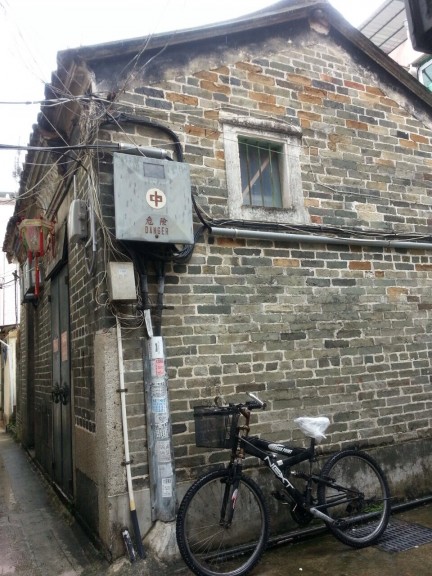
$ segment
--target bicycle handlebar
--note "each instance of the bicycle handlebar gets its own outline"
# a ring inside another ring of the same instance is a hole
[[[236,408],[240,409],[245,408],[248,410],[261,409],[266,409],[266,403],[260,400],[255,394],[248,392],[247,391],[248,396],[249,396],[253,399],[252,401],[248,401],[245,403],[235,404]]]
[[[267,405],[266,402],[261,401],[255,394],[248,392],[246,393],[254,400],[243,403],[239,403],[237,404],[231,403],[227,406],[233,407],[239,410],[245,408],[248,410],[261,409],[265,410]],[[223,408],[223,398],[217,395],[214,400],[215,405],[219,407],[219,408]]]
[[[248,396],[252,398],[253,400],[251,403],[250,401],[245,404],[249,405],[249,409],[265,409],[266,407],[266,403],[262,401],[254,394],[250,392],[247,392]]]

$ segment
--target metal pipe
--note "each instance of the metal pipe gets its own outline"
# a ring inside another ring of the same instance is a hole
[[[164,149],[152,147],[139,146],[123,143],[118,143],[118,152],[129,154],[159,159],[167,159],[172,160],[172,153]]]
[[[9,401],[10,407],[10,414],[14,414],[13,413],[15,398],[15,387],[16,385],[14,375],[14,365],[13,367],[14,358],[12,353],[8,353],[7,358],[9,366],[9,379],[10,397]],[[8,350],[8,351],[12,348],[11,345],[0,339],[0,343],[4,345]],[[5,383],[3,377],[3,386],[5,389]]]
[[[135,536],[135,541],[138,551],[139,556],[142,558],[146,557],[143,547],[135,503],[131,473],[131,464],[129,448],[129,441],[127,421],[126,402],[125,395],[126,391],[124,383],[124,375],[123,350],[120,321],[116,318],[118,353],[120,390],[119,391],[121,396],[121,410],[123,433],[125,460],[126,471],[130,510],[132,523]]]
[[[354,245],[374,247],[380,247],[412,249],[421,249],[432,250],[432,243],[426,242],[402,241],[397,240],[349,238],[334,237],[322,235],[297,234],[280,232],[263,231],[255,230],[232,228],[210,227],[210,234],[224,237],[276,241],[282,242],[311,243],[317,243],[343,245]]]
[[[165,522],[171,522],[175,520],[176,499],[175,494],[175,468],[174,464],[171,422],[167,381],[166,362],[166,355],[162,336],[154,336],[145,340],[144,385],[146,404],[150,480],[151,488],[150,492],[152,511],[152,521],[159,520]]]

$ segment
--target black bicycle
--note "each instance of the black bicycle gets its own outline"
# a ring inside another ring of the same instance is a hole
[[[225,406],[199,407],[194,408],[196,446],[231,449],[231,459],[226,467],[205,474],[196,480],[187,491],[179,507],[176,526],[177,543],[183,560],[197,576],[241,576],[249,572],[259,561],[266,547],[269,535],[269,511],[263,492],[256,482],[243,472],[243,462],[246,454],[257,457],[271,470],[282,486],[282,490],[271,493],[275,498],[289,504],[292,518],[303,527],[315,517],[323,520],[332,534],[342,542],[358,549],[376,543],[388,524],[391,506],[388,483],[379,465],[368,453],[355,449],[348,449],[337,452],[328,459],[320,470],[314,471],[317,466],[316,443],[324,437],[324,433],[330,422],[327,418],[297,418],[296,422],[304,433],[310,437],[310,446],[306,448],[276,443],[250,435],[250,418],[252,410],[265,408],[265,404],[254,395],[249,394],[252,400],[239,404]],[[245,421],[239,425],[241,415]]]

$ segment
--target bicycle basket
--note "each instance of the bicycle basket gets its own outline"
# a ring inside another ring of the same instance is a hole
[[[240,415],[234,407],[218,407],[198,406],[194,408],[195,432],[195,441],[197,447],[219,448],[231,448],[236,437],[238,421]]]

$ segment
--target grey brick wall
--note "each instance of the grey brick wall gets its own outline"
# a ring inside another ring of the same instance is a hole
[[[374,447],[429,438],[432,418],[430,388],[432,252],[425,249],[404,249],[315,244],[217,238],[206,233],[198,241],[189,264],[168,264],[162,329],[166,342],[177,479],[186,482],[205,467],[217,465],[225,456],[195,448],[192,415],[192,406],[211,401],[216,394],[239,402],[250,389],[269,403],[268,411],[254,416],[254,431],[276,440],[301,439],[292,422],[297,415],[326,414],[333,420],[326,451],[351,443]],[[203,44],[190,55],[185,49],[167,46],[161,57],[145,52],[128,78],[117,76],[124,69],[125,58],[107,63],[89,62],[95,75],[95,92],[104,94],[109,86],[121,87],[109,109],[164,124],[178,135],[191,170],[192,189],[198,204],[211,219],[229,218],[228,195],[221,111],[290,123],[302,129],[300,160],[305,207],[312,223],[306,229],[322,234],[345,235],[367,231],[372,239],[398,235],[430,234],[432,123],[431,111],[392,83],[374,64],[350,53],[337,35],[320,36],[300,27],[258,31],[252,40],[247,34]],[[98,223],[98,254],[93,274],[86,272],[83,246],[69,246],[72,377],[74,389],[74,425],[95,434],[94,333],[116,325],[106,301],[104,242]],[[129,424],[135,486],[148,487],[148,476],[142,364],[143,327],[124,333],[124,352]],[[36,315],[35,372],[37,390],[36,405],[49,395],[50,377],[48,281]],[[175,149],[165,132],[138,122],[101,127],[96,135],[99,144],[121,142]],[[98,195],[104,224],[114,233],[113,177],[111,155],[101,153],[89,159],[98,178]],[[78,172],[78,195],[83,198],[88,165]],[[150,276],[150,291],[155,296],[157,282]],[[83,110],[82,125],[88,112]]]
[[[366,446],[386,445],[428,436],[431,418],[430,381],[430,285],[432,269],[432,254],[427,251],[317,244],[297,244],[221,239],[205,235],[198,244],[188,265],[173,265],[168,270],[163,332],[166,337],[177,473],[179,480],[221,460],[221,454],[207,454],[194,446],[192,406],[212,399],[217,393],[239,401],[247,390],[258,392],[269,404],[269,411],[256,417],[254,430],[277,440],[300,438],[291,421],[300,414],[327,414],[333,420],[327,450],[354,443]],[[213,218],[228,217],[224,146],[219,115],[221,109],[263,118],[287,120],[302,127],[302,176],[305,204],[313,225],[340,229],[370,230],[372,239],[387,233],[428,234],[430,221],[430,116],[410,103],[408,95],[399,92],[370,64],[351,57],[332,37],[319,37],[300,31],[291,35],[289,47],[277,36],[268,50],[259,45],[242,45],[242,57],[227,50],[208,58],[216,64],[211,69],[203,68],[207,53],[190,59],[176,76],[169,65],[134,75],[117,104],[132,113],[162,122],[178,133],[191,169],[193,190],[200,206]],[[157,132],[128,124],[126,136],[121,129],[99,132],[101,140],[122,141],[128,138],[139,144],[168,147],[169,141]]]

